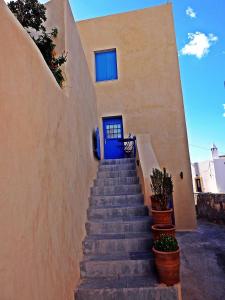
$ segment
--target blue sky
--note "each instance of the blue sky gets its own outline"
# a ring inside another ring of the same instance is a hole
[[[225,154],[225,106],[225,90],[224,86],[225,76],[225,0],[172,0],[173,5],[177,43],[179,54],[180,69],[184,100],[190,150],[191,158],[192,162],[208,159],[210,156],[210,148],[213,142],[217,145],[221,154]],[[118,13],[152,6],[166,3],[168,1],[156,0],[69,0],[76,20],[79,20]]]

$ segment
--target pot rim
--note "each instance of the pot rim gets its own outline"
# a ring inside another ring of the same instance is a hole
[[[152,212],[161,213],[169,212],[173,212],[173,211],[172,207],[171,209],[163,210],[159,210],[151,209]]]
[[[176,227],[172,224],[153,224],[152,226],[152,230],[153,229],[157,231],[164,230],[168,230],[173,231],[171,230],[176,230]],[[154,228],[157,226],[163,226],[161,227],[166,226],[170,226],[173,228]]]
[[[157,254],[165,255],[172,254],[180,253],[180,247],[177,249],[179,250],[167,252],[165,251],[160,251],[156,250],[154,246],[153,245],[152,251]]]

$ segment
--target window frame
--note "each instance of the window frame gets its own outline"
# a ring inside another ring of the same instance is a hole
[[[121,124],[111,124],[113,125],[108,124],[107,126],[106,124],[106,133],[107,139],[121,139],[122,137],[122,128]]]
[[[95,50],[94,53],[94,65],[95,81],[97,83],[101,83],[113,81],[117,81],[119,79],[118,68],[118,53],[117,48],[109,48],[111,49],[107,49]],[[96,54],[101,53],[107,53],[110,52],[115,52],[115,64],[116,72],[116,76],[115,78],[107,79],[97,80],[97,69],[96,58]]]

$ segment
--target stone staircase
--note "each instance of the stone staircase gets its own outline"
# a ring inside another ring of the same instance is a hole
[[[84,258],[80,265],[81,273],[81,281],[79,286],[75,293],[75,300],[160,300],[172,300],[177,299],[177,289],[174,287],[167,287],[162,285],[158,285],[155,272],[153,257],[151,250],[152,246],[152,239],[150,229],[151,219],[148,215],[148,210],[143,203],[143,196],[141,192],[141,187],[136,172],[135,159],[119,159],[117,160],[104,160],[100,163],[97,177],[91,190],[90,205],[88,212],[88,220],[86,224],[87,235],[83,243]]]

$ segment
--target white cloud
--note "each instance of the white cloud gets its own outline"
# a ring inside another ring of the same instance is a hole
[[[196,18],[197,15],[193,8],[189,7],[186,9],[186,15],[187,15],[191,18]]]
[[[225,108],[225,104],[223,104],[224,110]],[[223,117],[225,117],[225,113],[224,112]]]
[[[203,33],[199,32],[195,32],[197,33],[188,33],[188,37],[189,41],[181,50],[180,53],[183,55],[191,55],[195,56],[199,59],[200,59],[209,53],[209,50],[210,48],[213,44],[214,43],[218,41],[218,37],[211,33],[207,35]]]

